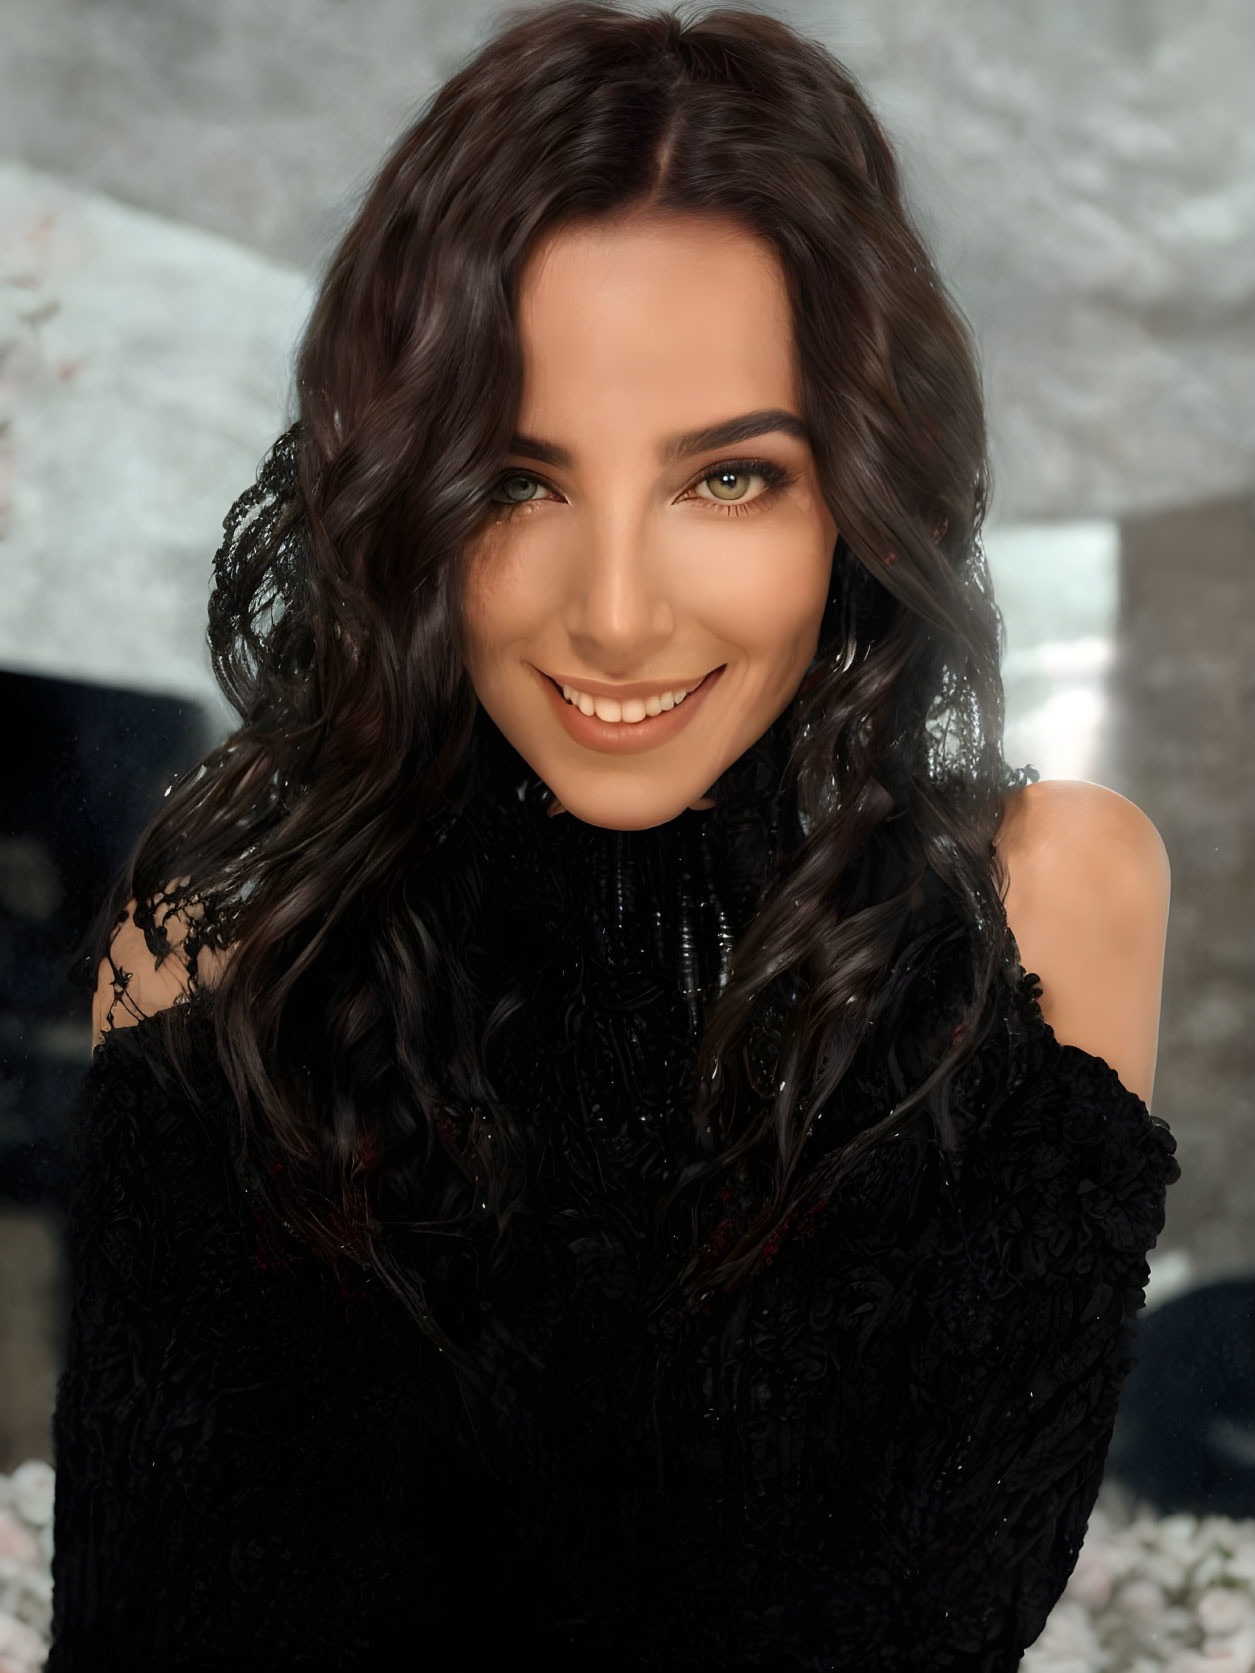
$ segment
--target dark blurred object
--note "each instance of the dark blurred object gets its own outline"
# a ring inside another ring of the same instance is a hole
[[[194,702],[0,670],[0,701],[5,721],[0,777],[0,1200],[64,1210],[63,1129],[69,1103],[90,1058],[90,1021],[83,992],[66,980],[70,955],[172,779],[202,756],[213,741],[206,711]]]
[[[1137,1362],[1126,1383],[1108,1456],[1107,1473],[1161,1514],[1188,1513],[1243,1519],[1255,1516],[1255,1279],[1237,1277],[1192,1289],[1141,1315],[1137,1337]]]

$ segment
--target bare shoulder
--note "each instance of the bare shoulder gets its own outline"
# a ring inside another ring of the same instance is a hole
[[[1155,824],[1135,803],[1103,786],[1079,780],[1045,780],[1010,794],[995,844],[1004,881],[1006,915],[1025,967],[1040,976],[1042,1010],[1058,1039],[1104,1059],[1149,1107],[1153,1089],[1170,890],[1170,867],[1166,850]]]
[[[231,949],[222,951],[200,944],[196,933],[204,917],[204,907],[193,899],[176,907],[154,906],[154,919],[165,931],[168,952],[151,952],[144,930],[136,920],[137,901],[133,898],[127,905],[123,919],[113,931],[108,955],[100,961],[92,1007],[93,1049],[113,1029],[131,1026],[171,1006],[198,987],[212,986],[230,959]]]
[[[1151,871],[1168,875],[1168,858],[1159,832],[1146,813],[1135,803],[1107,787],[1086,781],[1059,779],[1029,784],[1007,796],[998,845],[1018,855],[1050,849],[1062,843],[1080,851],[1091,847],[1095,864],[1112,857],[1143,864]]]

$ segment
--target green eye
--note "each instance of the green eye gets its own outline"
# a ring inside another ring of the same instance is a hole
[[[702,475],[689,491],[695,497],[733,514],[740,514],[765,507],[770,504],[776,494],[792,480],[790,473],[772,461],[759,459],[724,461]],[[747,499],[748,485],[756,477],[765,484],[761,492]],[[709,496],[696,492],[707,484],[712,489]]]
[[[770,460],[746,459],[718,464],[695,481],[686,492],[685,498],[701,498],[731,513],[738,513],[769,504],[777,492],[792,480],[791,474]],[[490,502],[505,509],[535,503],[554,496],[554,492],[544,480],[532,472],[514,470],[502,473],[488,494]],[[746,499],[749,483],[756,477],[764,483],[763,490],[752,498]],[[712,490],[709,496],[697,494],[696,490],[709,482]]]
[[[702,482],[711,486],[716,497],[734,500],[742,497],[749,480],[763,473],[741,469],[724,468],[703,478]],[[721,490],[736,482],[742,483],[742,490],[740,494],[730,492],[725,496]]]

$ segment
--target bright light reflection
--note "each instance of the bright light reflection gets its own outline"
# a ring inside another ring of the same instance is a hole
[[[984,530],[983,542],[997,599],[1005,620],[1007,649],[1002,667],[1006,697],[1006,757],[1013,766],[1031,762],[1044,778],[1077,778],[1102,782],[1108,752],[1111,719],[1107,680],[1114,661],[1119,579],[1119,527],[1113,520],[993,526]]]

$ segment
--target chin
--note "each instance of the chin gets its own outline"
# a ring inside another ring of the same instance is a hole
[[[635,831],[652,829],[669,823],[680,815],[690,803],[702,795],[703,791],[679,792],[672,798],[654,797],[627,790],[621,795],[581,795],[574,791],[570,798],[550,782],[550,788],[567,811],[557,818],[574,817],[586,824],[609,830]]]

